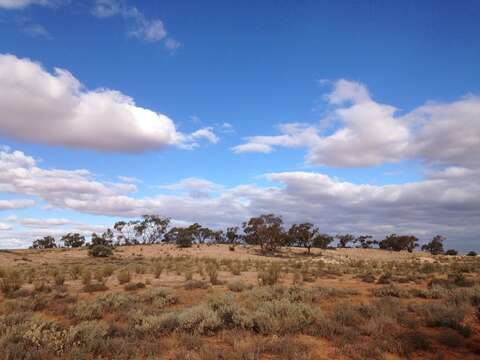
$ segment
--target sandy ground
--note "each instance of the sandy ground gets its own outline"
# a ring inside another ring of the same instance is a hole
[[[114,255],[119,259],[132,259],[140,257],[148,258],[166,256],[179,256],[184,255],[225,259],[279,260],[298,259],[306,258],[306,250],[301,248],[285,247],[275,256],[270,257],[260,256],[258,247],[238,245],[235,251],[230,251],[228,245],[196,245],[190,248],[178,248],[174,245],[166,244],[157,244],[145,246],[123,246],[117,248]],[[347,248],[327,250],[313,249],[310,256],[315,259],[321,259],[328,263],[337,263],[352,260],[406,261],[404,260],[433,261],[432,257],[428,253],[419,252],[409,253],[404,251],[400,252],[392,252],[375,249],[362,249]],[[74,263],[85,259],[88,255],[87,249],[55,249],[43,250],[24,249],[20,250],[0,250],[0,266],[10,266],[16,264],[29,263],[33,264]]]

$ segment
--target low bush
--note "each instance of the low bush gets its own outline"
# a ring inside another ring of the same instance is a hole
[[[89,293],[106,291],[108,288],[105,283],[101,282],[96,282],[98,283],[91,283],[87,285],[85,285],[82,289],[82,291]]]
[[[130,272],[126,269],[122,270],[117,274],[117,279],[119,283],[120,284],[122,285],[130,282],[131,280],[131,276]]]
[[[5,271],[3,275],[0,279],[0,290],[3,294],[8,295],[13,293],[21,288],[24,282],[24,281],[20,272],[15,270],[11,270],[9,271]]]
[[[265,271],[259,271],[257,277],[259,285],[264,286],[270,286],[274,285],[278,283],[280,278],[281,265],[276,262],[272,262],[266,269]]]
[[[209,284],[202,280],[192,280],[188,281],[184,284],[184,288],[187,290],[200,289],[205,289],[209,287]]]
[[[95,301],[94,302],[90,301],[82,301],[77,303],[73,310],[73,315],[76,320],[81,321],[101,319],[103,311],[100,303]]]
[[[89,256],[98,257],[108,257],[113,255],[113,252],[111,248],[107,246],[101,245],[95,245],[91,247],[88,252]]]
[[[247,289],[251,288],[252,287],[239,280],[235,281],[234,281],[227,284],[227,286],[230,291],[237,292],[241,292]]]
[[[124,286],[124,290],[127,291],[134,291],[142,289],[146,287],[146,285],[142,282],[138,282],[134,283],[128,283]]]

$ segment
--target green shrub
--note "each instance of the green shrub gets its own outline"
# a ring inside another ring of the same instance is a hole
[[[179,328],[187,332],[202,334],[210,334],[219,329],[222,324],[218,314],[205,305],[198,305],[191,308],[185,310],[180,313],[178,317]]]
[[[107,246],[101,245],[95,245],[91,247],[88,252],[89,256],[98,257],[109,257],[113,255],[113,252],[111,248]]]

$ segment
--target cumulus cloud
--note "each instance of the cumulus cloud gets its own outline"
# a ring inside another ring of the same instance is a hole
[[[130,29],[128,31],[128,35],[150,42],[166,41],[163,43],[168,50],[175,50],[181,46],[179,42],[171,37],[167,37],[167,30],[166,30],[163,22],[159,19],[148,19],[142,11],[133,6],[128,6],[125,1],[119,0],[96,0],[96,1],[92,10],[92,14],[97,17],[102,19],[114,16],[120,16],[124,19],[129,22]]]
[[[480,170],[456,166],[428,172],[424,180],[402,184],[384,185],[357,184],[314,172],[287,172],[266,174],[265,178],[272,183],[271,187],[248,184],[231,187],[223,187],[206,179],[188,178],[173,184],[164,185],[159,188],[168,192],[153,196],[134,197],[123,188],[99,181],[87,170],[46,169],[39,166],[35,159],[19,151],[2,150],[0,154],[0,191],[38,198],[54,208],[67,209],[90,214],[125,217],[139,216],[146,213],[156,213],[168,216],[180,223],[199,222],[209,226],[225,226],[240,223],[251,216],[272,212],[282,215],[287,223],[302,221],[310,221],[320,226],[322,231],[334,234],[339,232],[368,233],[380,237],[393,232],[414,234],[425,240],[437,233],[445,234],[456,248],[475,247],[480,227],[477,220],[480,216]]]
[[[306,162],[313,165],[324,165],[336,167],[364,167],[396,162],[408,158],[420,158],[430,163],[440,163],[446,165],[461,164],[467,166],[478,165],[480,161],[476,155],[480,150],[480,97],[471,95],[454,102],[441,104],[428,103],[402,116],[397,115],[397,109],[393,106],[379,103],[373,100],[368,90],[363,84],[345,80],[334,82],[333,91],[324,97],[333,108],[322,122],[333,122],[336,126],[328,132],[319,124],[285,124],[280,127],[281,135],[271,136],[256,136],[248,138],[246,143],[231,148],[235,153],[250,152],[271,152],[274,146],[293,147],[307,147]]]
[[[214,143],[219,140],[209,128],[201,129],[191,134],[184,134],[177,131],[172,120],[167,116],[136,105],[133,99],[118,91],[107,89],[88,90],[67,70],[56,68],[53,73],[49,73],[38,64],[28,59],[20,59],[12,55],[0,55],[0,107],[3,111],[0,115],[0,134],[5,136],[24,141],[71,147],[120,152],[138,152],[172,145],[184,148],[193,148],[198,145],[197,140],[201,138]]]

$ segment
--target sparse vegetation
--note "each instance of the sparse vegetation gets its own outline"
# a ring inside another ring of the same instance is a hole
[[[319,347],[328,354],[336,354],[343,358],[362,359],[381,359],[390,354],[398,358],[433,358],[446,347],[456,357],[475,356],[478,349],[473,345],[479,341],[480,277],[480,262],[477,257],[467,256],[447,257],[439,253],[422,262],[412,254],[382,252],[378,250],[367,250],[377,255],[386,254],[383,258],[356,258],[356,249],[322,250],[321,259],[315,246],[308,250],[290,248],[289,252],[265,251],[265,255],[277,257],[263,257],[260,245],[257,249],[240,247],[235,237],[236,250],[231,253],[229,239],[225,245],[204,245],[189,249],[178,249],[177,245],[157,245],[159,251],[152,257],[148,247],[121,247],[117,256],[98,260],[84,255],[74,258],[64,257],[60,249],[54,263],[29,262],[17,268],[13,263],[0,269],[0,344],[8,359],[105,358],[145,358],[240,359],[313,359]],[[357,244],[356,239],[343,245]]]

